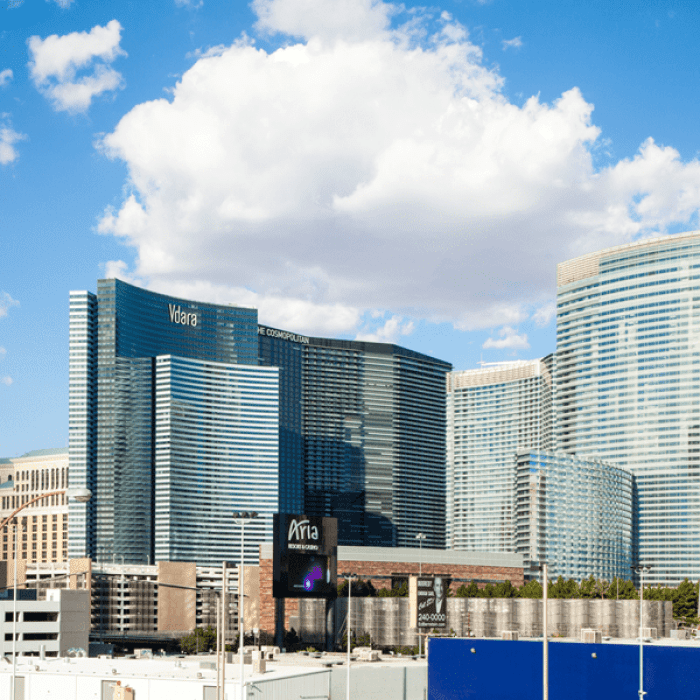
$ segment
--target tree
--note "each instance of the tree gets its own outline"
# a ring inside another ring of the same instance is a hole
[[[478,597],[480,592],[477,584],[473,579],[467,587],[463,584],[456,590],[455,595],[457,597],[473,598]]]
[[[548,590],[548,597],[556,599],[574,599],[580,597],[579,586],[574,579],[564,580],[562,576],[559,576],[556,583],[549,583]]]
[[[378,593],[371,582],[372,581],[365,581],[361,579],[357,579],[352,581],[352,597],[375,597]],[[338,585],[338,597],[348,597],[348,581],[344,580],[341,584]]]
[[[216,648],[216,642],[217,636],[216,631],[210,624],[206,629],[198,628],[192,633],[180,639],[180,647],[183,653],[187,654],[206,653],[211,649]]]
[[[396,584],[391,588],[382,588],[377,591],[376,595],[379,597],[408,597],[408,583],[405,581]]]
[[[501,598],[514,598],[518,596],[518,590],[512,584],[510,580],[506,580],[497,584],[493,587],[494,597]]]
[[[541,584],[536,580],[531,580],[522,586],[518,592],[518,596],[522,598],[528,598],[532,599],[537,598],[542,598],[543,592]]]
[[[682,619],[687,623],[697,621],[698,595],[698,588],[686,578],[677,588],[673,597],[673,616],[677,619]]]

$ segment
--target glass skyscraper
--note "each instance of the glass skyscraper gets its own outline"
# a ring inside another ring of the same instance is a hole
[[[339,545],[417,547],[416,534],[423,532],[425,547],[444,547],[445,459],[445,377],[452,365],[394,345],[308,337],[260,325],[260,363],[280,367],[280,460],[284,473],[301,479],[303,490],[289,494],[310,515],[337,517]]]
[[[558,265],[557,339],[555,397],[557,449],[580,456],[594,456],[625,468],[635,475],[637,488],[637,522],[634,560],[652,566],[649,583],[676,584],[686,576],[693,580],[700,578],[700,233],[692,232],[624,245],[583,256]]]
[[[251,366],[261,375],[267,372],[268,380],[261,400],[265,408],[272,410],[265,393],[277,379],[275,370],[257,368],[257,310],[200,303],[153,293],[113,279],[99,281],[97,295],[86,292],[72,292],[70,300],[70,373],[69,426],[70,486],[85,486],[94,493],[89,505],[71,504],[69,514],[69,557],[89,556],[100,561],[148,562],[155,556],[156,502],[156,405],[157,357],[169,354],[178,372],[183,372],[179,358],[232,366]],[[212,388],[202,364],[187,379],[170,387],[170,400],[188,403],[203,425],[205,419],[213,430],[238,432],[241,425],[207,406],[205,396]],[[188,445],[193,454],[199,454],[200,464],[210,456],[204,428],[199,441]],[[170,440],[185,440],[195,430],[194,419],[192,424],[175,423]],[[240,463],[230,459],[219,464],[223,481]],[[259,433],[247,430],[240,438],[259,448]],[[220,487],[211,481],[199,483],[202,489],[210,488],[213,507]],[[242,507],[247,498],[241,492],[229,504],[231,510]],[[276,444],[266,443],[266,459],[276,457]],[[217,512],[201,508],[202,518],[218,517]],[[237,544],[232,541],[229,558],[237,558]],[[237,380],[243,385],[256,380],[240,375]],[[232,402],[230,411],[240,411]]]
[[[247,524],[245,531],[245,563],[258,564],[258,545],[267,539],[272,531],[272,515],[278,511],[278,416],[279,390],[277,369],[246,365],[234,365],[159,355],[156,359],[155,438],[155,557],[157,561],[194,561],[203,565],[217,565],[231,557],[232,544],[237,553],[240,541],[231,519],[231,509],[257,511],[260,517]]]
[[[446,511],[448,548],[476,551],[515,552],[515,525],[514,502],[516,483],[515,454],[520,450],[533,448],[547,450],[551,444],[552,355],[542,360],[505,362],[486,366],[480,369],[450,372],[447,377],[447,492]]]
[[[559,576],[579,581],[591,575],[609,582],[616,577],[629,579],[632,560],[633,509],[633,478],[630,473],[609,463],[561,453],[527,450],[516,455],[515,552],[524,556],[526,578],[538,578],[540,564],[548,563],[548,576],[553,579]]]

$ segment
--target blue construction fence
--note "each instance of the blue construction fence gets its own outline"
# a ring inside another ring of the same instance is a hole
[[[428,675],[428,700],[541,700],[543,696],[542,640],[512,641],[485,639],[431,638],[429,644]],[[549,640],[549,700],[639,700],[639,645],[606,643],[600,644],[557,641]],[[645,644],[643,652],[645,700],[700,700],[700,642],[698,647]]]

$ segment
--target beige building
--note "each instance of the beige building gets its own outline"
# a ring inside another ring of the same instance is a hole
[[[68,447],[33,451],[20,457],[0,460],[0,523],[17,508],[41,494],[66,489],[68,485]],[[68,500],[65,495],[53,495],[29,505],[18,517],[20,529],[18,533],[18,559],[30,563],[67,561],[68,529]],[[1,538],[0,561],[13,562],[15,558],[13,524],[9,523],[0,534]]]

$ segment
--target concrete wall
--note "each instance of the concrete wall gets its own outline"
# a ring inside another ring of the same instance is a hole
[[[521,637],[536,637],[542,635],[542,601],[537,599],[448,598],[448,619],[446,632],[451,629],[459,637],[500,637],[503,631],[518,631]],[[566,600],[554,599],[549,601],[548,631],[550,636],[580,638],[580,629],[585,628],[599,629],[605,636],[624,638],[638,637],[639,621],[639,601],[585,600]],[[408,598],[352,598],[351,629],[357,634],[369,633],[374,644],[382,646],[398,646],[417,645],[419,637],[411,627]],[[299,600],[299,633],[302,641],[319,645],[324,643],[325,600]],[[658,636],[669,637],[673,624],[671,602],[644,601],[643,627],[656,627]],[[348,606],[347,597],[335,600],[336,639],[339,644],[344,633]]]
[[[185,631],[194,629],[196,625],[196,591],[173,588],[164,585],[158,587],[158,623],[157,627],[158,631]],[[192,588],[196,588],[197,582],[196,564],[191,562],[173,562],[159,561],[158,566],[158,583],[167,584]]]
[[[393,665],[351,665],[350,672],[350,697],[354,700],[426,700],[427,692],[427,663],[417,661],[415,666]],[[333,667],[331,675],[330,700],[345,700],[347,684],[347,667]]]

